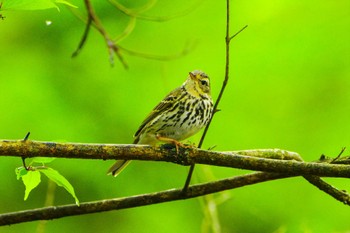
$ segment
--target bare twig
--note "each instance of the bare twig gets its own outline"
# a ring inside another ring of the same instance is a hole
[[[175,54],[167,55],[161,55],[149,54],[131,50],[123,47],[119,46],[119,49],[126,53],[130,55],[144,58],[154,60],[167,61],[175,59],[182,57],[186,55],[192,50],[195,45],[196,44],[186,44],[182,50],[182,51],[179,52]]]
[[[131,9],[126,7],[117,1],[115,0],[108,0],[110,3],[120,11],[126,15],[131,17],[138,18],[140,14],[148,10],[149,10],[156,4],[157,0],[149,0],[148,2],[141,6],[136,8]]]
[[[130,35],[135,26],[136,19],[143,18],[137,14],[146,10],[153,6],[154,3],[151,1],[144,6],[139,9],[135,10],[135,12],[126,8],[119,3],[115,1],[110,0],[110,2],[120,10],[130,16],[130,20],[129,23],[123,32],[119,35],[112,39],[112,38],[103,26],[95,12],[90,0],[84,0],[88,15],[87,20],[73,9],[69,8],[73,14],[86,23],[86,26],[83,35],[77,48],[72,55],[73,58],[78,55],[81,51],[87,40],[89,33],[91,27],[94,27],[103,37],[107,45],[109,54],[110,62],[113,66],[114,62],[114,55],[116,55],[125,68],[128,68],[127,64],[124,59],[121,53],[122,52],[129,55],[136,56],[148,59],[159,60],[164,61],[176,59],[183,56],[187,55],[193,48],[195,44],[185,45],[183,50],[175,54],[167,55],[161,55],[149,54],[128,49],[119,45],[119,42],[127,36]],[[150,16],[149,20],[162,21],[161,17],[152,19]],[[167,18],[162,19],[166,20]]]
[[[127,64],[123,58],[120,53],[119,48],[116,44],[111,38],[105,29],[97,16],[91,3],[90,0],[84,0],[85,5],[88,13],[88,18],[86,27],[84,33],[77,49],[73,54],[73,56],[77,56],[80,51],[84,45],[88,36],[89,30],[93,22],[95,28],[97,29],[104,38],[107,45],[111,64],[114,65],[114,55],[116,55],[119,59],[122,64],[123,64],[124,68],[128,68]]]
[[[23,141],[27,141],[30,135],[30,132],[28,132],[25,136],[23,140]]]
[[[226,51],[225,74],[224,80],[220,91],[213,108],[213,114],[205,128],[197,148],[201,148],[212,120],[216,112],[218,112],[218,106],[220,102],[224,92],[229,79],[230,51],[230,44],[231,40],[235,37],[245,29],[246,29],[248,25],[245,26],[237,32],[232,36],[230,36],[230,1],[228,0],[226,2],[226,35],[225,39]],[[190,183],[191,179],[195,166],[193,163],[190,167],[185,184],[183,190],[184,194],[186,191]]]
[[[142,13],[148,10],[154,6],[156,1],[152,0],[147,3],[143,6],[137,9],[130,9],[121,4],[117,1],[113,0],[109,0],[110,3],[119,10],[126,15],[132,17],[143,20],[159,22],[162,22],[178,18],[182,16],[184,16],[190,13],[200,5],[203,1],[198,0],[192,4],[193,5],[182,11],[172,15],[162,16],[154,16],[142,15]]]
[[[84,33],[78,46],[76,50],[73,52],[72,57],[76,57],[80,52],[85,44],[86,41],[91,27],[92,21],[92,19],[91,14],[88,14],[88,16],[85,29]]]
[[[339,159],[346,149],[346,147],[343,147],[340,152],[330,163],[335,163],[338,159],[339,161]]]
[[[242,32],[242,31],[248,27],[248,25],[246,25],[238,31],[233,35],[229,37],[228,43],[230,43],[232,39]]]

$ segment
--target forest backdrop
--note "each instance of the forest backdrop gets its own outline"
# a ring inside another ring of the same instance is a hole
[[[4,20],[0,20],[0,109],[0,139],[20,139],[30,130],[32,140],[95,143],[131,143],[134,132],[148,113],[168,92],[182,83],[190,70],[201,69],[211,77],[213,98],[217,96],[224,78],[225,55],[225,1],[180,1],[174,6],[173,1],[160,1],[143,14],[151,16],[170,16],[183,12],[187,13],[168,21],[158,22],[136,19],[133,32],[120,42],[121,46],[140,53],[175,56],[185,48],[190,49],[187,54],[176,59],[157,61],[121,53],[130,69],[125,69],[116,57],[112,68],[104,41],[95,29],[91,31],[84,48],[77,57],[71,59],[86,26],[66,8],[37,11],[3,11]],[[223,110],[215,116],[203,147],[208,148],[214,146],[220,151],[245,149],[280,148],[298,152],[307,161],[317,160],[321,154],[335,157],[343,146],[350,147],[350,43],[350,4],[347,0],[333,2],[257,1],[238,1],[231,1],[231,32],[236,31],[248,24],[248,28],[232,41],[231,50],[230,80],[219,109]],[[349,232],[349,207],[320,192],[301,178],[291,178],[252,186],[216,194],[218,219],[223,232]],[[50,164],[70,181],[81,202],[145,193],[183,186],[189,168],[172,164],[151,162],[133,162],[117,179],[106,175],[106,171],[112,162],[58,159]],[[47,232],[184,232],[210,231],[203,222],[215,221],[205,219],[207,208],[202,198],[118,211],[60,219],[47,222],[45,228]],[[0,213],[44,206],[48,184],[45,176],[39,187],[32,192],[27,201],[23,201],[24,189],[22,182],[16,180],[14,169],[22,165],[19,158],[1,157]],[[128,24],[131,19],[104,1],[93,1],[96,12],[110,34],[117,37]],[[246,173],[242,170],[201,166],[196,166],[194,182],[204,181]],[[1,228],[1,232],[35,231],[38,227],[38,221]],[[62,188],[56,187],[54,205],[74,203],[74,199]],[[341,189],[350,190],[349,180],[344,179],[325,179]],[[126,0],[119,2],[128,7],[136,7],[148,2],[143,0],[139,5]],[[72,1],[84,15],[85,9],[82,1]],[[199,134],[189,140],[193,142],[199,141]]]

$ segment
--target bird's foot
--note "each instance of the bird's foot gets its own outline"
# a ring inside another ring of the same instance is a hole
[[[179,148],[193,148],[194,146],[192,145],[184,144],[174,139],[169,138],[160,136],[161,135],[156,135],[157,140],[167,143],[174,145],[176,149],[177,154],[179,154]]]

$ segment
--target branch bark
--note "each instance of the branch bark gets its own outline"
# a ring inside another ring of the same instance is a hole
[[[258,183],[266,181],[288,177],[288,175],[258,172],[260,173],[255,173],[207,183],[194,185],[190,186],[185,196],[181,189],[173,189],[160,192],[146,194],[120,198],[81,203],[80,206],[74,205],[53,206],[35,209],[3,214],[0,215],[0,226],[38,220],[50,220],[70,216],[93,213],[130,208],[154,204],[172,201],[192,198],[204,195],[221,191]]]
[[[321,180],[318,176],[341,177],[350,177],[350,165],[343,165],[349,163],[349,157],[337,158],[337,164],[333,164],[334,160],[322,158],[319,162],[302,162],[301,158],[297,153],[278,149],[250,150],[227,152],[219,152],[196,149],[180,148],[178,155],[175,148],[164,145],[160,147],[154,147],[143,145],[125,144],[121,145],[115,144],[92,144],[70,143],[43,142],[27,140],[0,140],[0,156],[31,157],[54,157],[63,158],[112,160],[116,159],[166,161],[184,165],[189,165],[196,163],[244,169],[268,171],[269,172],[261,172],[190,186],[186,193],[181,189],[174,189],[148,194],[83,203],[79,206],[73,205],[55,206],[2,214],[0,216],[0,225],[6,225],[38,220],[45,220],[77,215],[129,208],[172,201],[192,198],[217,192],[276,179],[302,175],[312,184],[341,202],[350,205],[350,196],[344,191],[339,190]]]
[[[116,159],[133,160],[146,160],[170,162],[186,166],[194,164],[194,163],[259,171],[274,172],[292,175],[311,175],[333,177],[341,177],[350,178],[350,166],[343,164],[335,164],[315,162],[304,162],[300,161],[263,158],[271,155],[286,157],[295,156],[296,153],[278,149],[250,151],[244,155],[244,151],[230,152],[207,151],[195,148],[180,148],[178,154],[175,148],[167,144],[160,147],[153,147],[145,145],[123,144],[92,144],[43,142],[28,140],[2,140],[0,143],[0,156],[11,156],[28,158],[31,157],[51,157],[64,158],[87,159],[118,160]],[[346,158],[342,160],[345,163],[350,159]]]

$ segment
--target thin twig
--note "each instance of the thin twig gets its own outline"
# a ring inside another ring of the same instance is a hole
[[[80,42],[76,50],[73,52],[72,57],[76,57],[80,52],[85,44],[86,41],[91,27],[92,21],[92,19],[91,14],[88,14],[88,18],[86,23],[86,27],[85,28],[84,33]]]
[[[149,0],[148,2],[141,6],[136,8],[131,9],[126,7],[117,1],[115,0],[108,0],[110,3],[120,11],[126,15],[131,17],[138,18],[139,14],[149,10],[156,4],[157,0]]]
[[[220,102],[228,82],[229,76],[229,66],[230,62],[229,61],[230,55],[229,51],[230,47],[230,43],[232,39],[245,29],[246,29],[248,25],[245,26],[237,32],[232,36],[230,36],[230,5],[229,0],[227,0],[226,3],[226,35],[225,39],[226,51],[225,74],[224,80],[220,91],[213,108],[213,114],[205,128],[198,145],[198,148],[201,148],[212,120],[216,112],[218,112],[218,106]],[[183,193],[185,194],[190,183],[195,166],[193,163],[190,167],[183,189]]]
[[[85,5],[88,13],[88,18],[86,27],[84,33],[77,49],[73,54],[73,56],[76,56],[84,45],[88,36],[89,30],[92,24],[100,33],[104,38],[107,46],[108,48],[109,56],[111,65],[114,65],[114,56],[115,54],[126,69],[128,68],[128,67],[125,61],[121,55],[119,49],[119,48],[116,44],[111,38],[107,32],[104,28],[101,22],[97,16],[91,3],[90,0],[84,0]]]
[[[196,44],[185,44],[184,48],[182,50],[177,53],[169,55],[161,55],[149,54],[141,52],[134,51],[123,47],[119,46],[119,49],[126,53],[130,55],[144,58],[154,60],[167,61],[176,59],[182,57],[186,55],[191,51],[192,51],[195,45]]]
[[[110,3],[119,10],[126,15],[130,17],[134,17],[138,19],[150,21],[161,22],[167,21],[181,17],[193,12],[194,9],[198,8],[198,6],[204,1],[198,0],[192,4],[193,5],[189,7],[183,11],[176,13],[172,15],[162,16],[152,16],[144,15],[140,14],[148,10],[154,6],[155,2],[156,1],[150,1],[145,5],[137,9],[130,9],[124,6],[117,1],[113,0],[109,0]]]
[[[225,77],[220,91],[216,101],[213,108],[213,114],[206,127],[205,128],[199,143],[198,146],[200,149],[204,141],[204,139],[206,135],[212,120],[215,114],[216,113],[220,111],[219,109],[218,111],[218,106],[220,102],[224,92],[229,79],[229,47],[231,39],[238,35],[241,32],[246,28],[247,28],[248,24],[241,29],[230,39],[226,40],[226,60]],[[228,38],[227,35],[226,38]]]
[[[82,37],[78,46],[72,56],[73,57],[77,56],[81,51],[87,40],[89,33],[91,27],[94,27],[104,38],[108,48],[109,58],[111,64],[114,65],[114,56],[117,56],[125,68],[128,68],[127,64],[122,56],[121,52],[134,56],[136,56],[148,59],[159,60],[164,61],[176,59],[183,56],[187,55],[193,48],[195,44],[186,45],[183,50],[175,54],[169,55],[157,55],[144,53],[135,51],[122,47],[118,44],[122,39],[129,35],[134,28],[135,24],[136,17],[132,14],[128,14],[131,18],[128,25],[122,33],[113,39],[111,37],[105,29],[96,14],[90,0],[84,0],[88,15],[87,21],[73,9],[69,8],[73,14],[86,23],[86,27]],[[109,0],[113,5],[117,4],[123,8],[119,10],[126,9],[126,8],[114,1]],[[142,11],[148,9],[147,4],[143,10],[143,8],[139,9]],[[151,4],[149,7],[153,6]]]
[[[238,31],[233,35],[230,37],[229,38],[229,42],[235,37],[239,34],[245,29],[249,26],[247,25],[246,25]]]
[[[330,163],[334,163],[339,159],[346,149],[346,147],[343,147],[340,152]]]
[[[23,141],[27,141],[30,135],[30,132],[28,132],[24,138]]]
[[[185,184],[182,191],[183,195],[186,195],[188,190],[189,185],[192,177],[195,166],[195,164],[192,164],[189,169],[189,171],[186,179]]]

